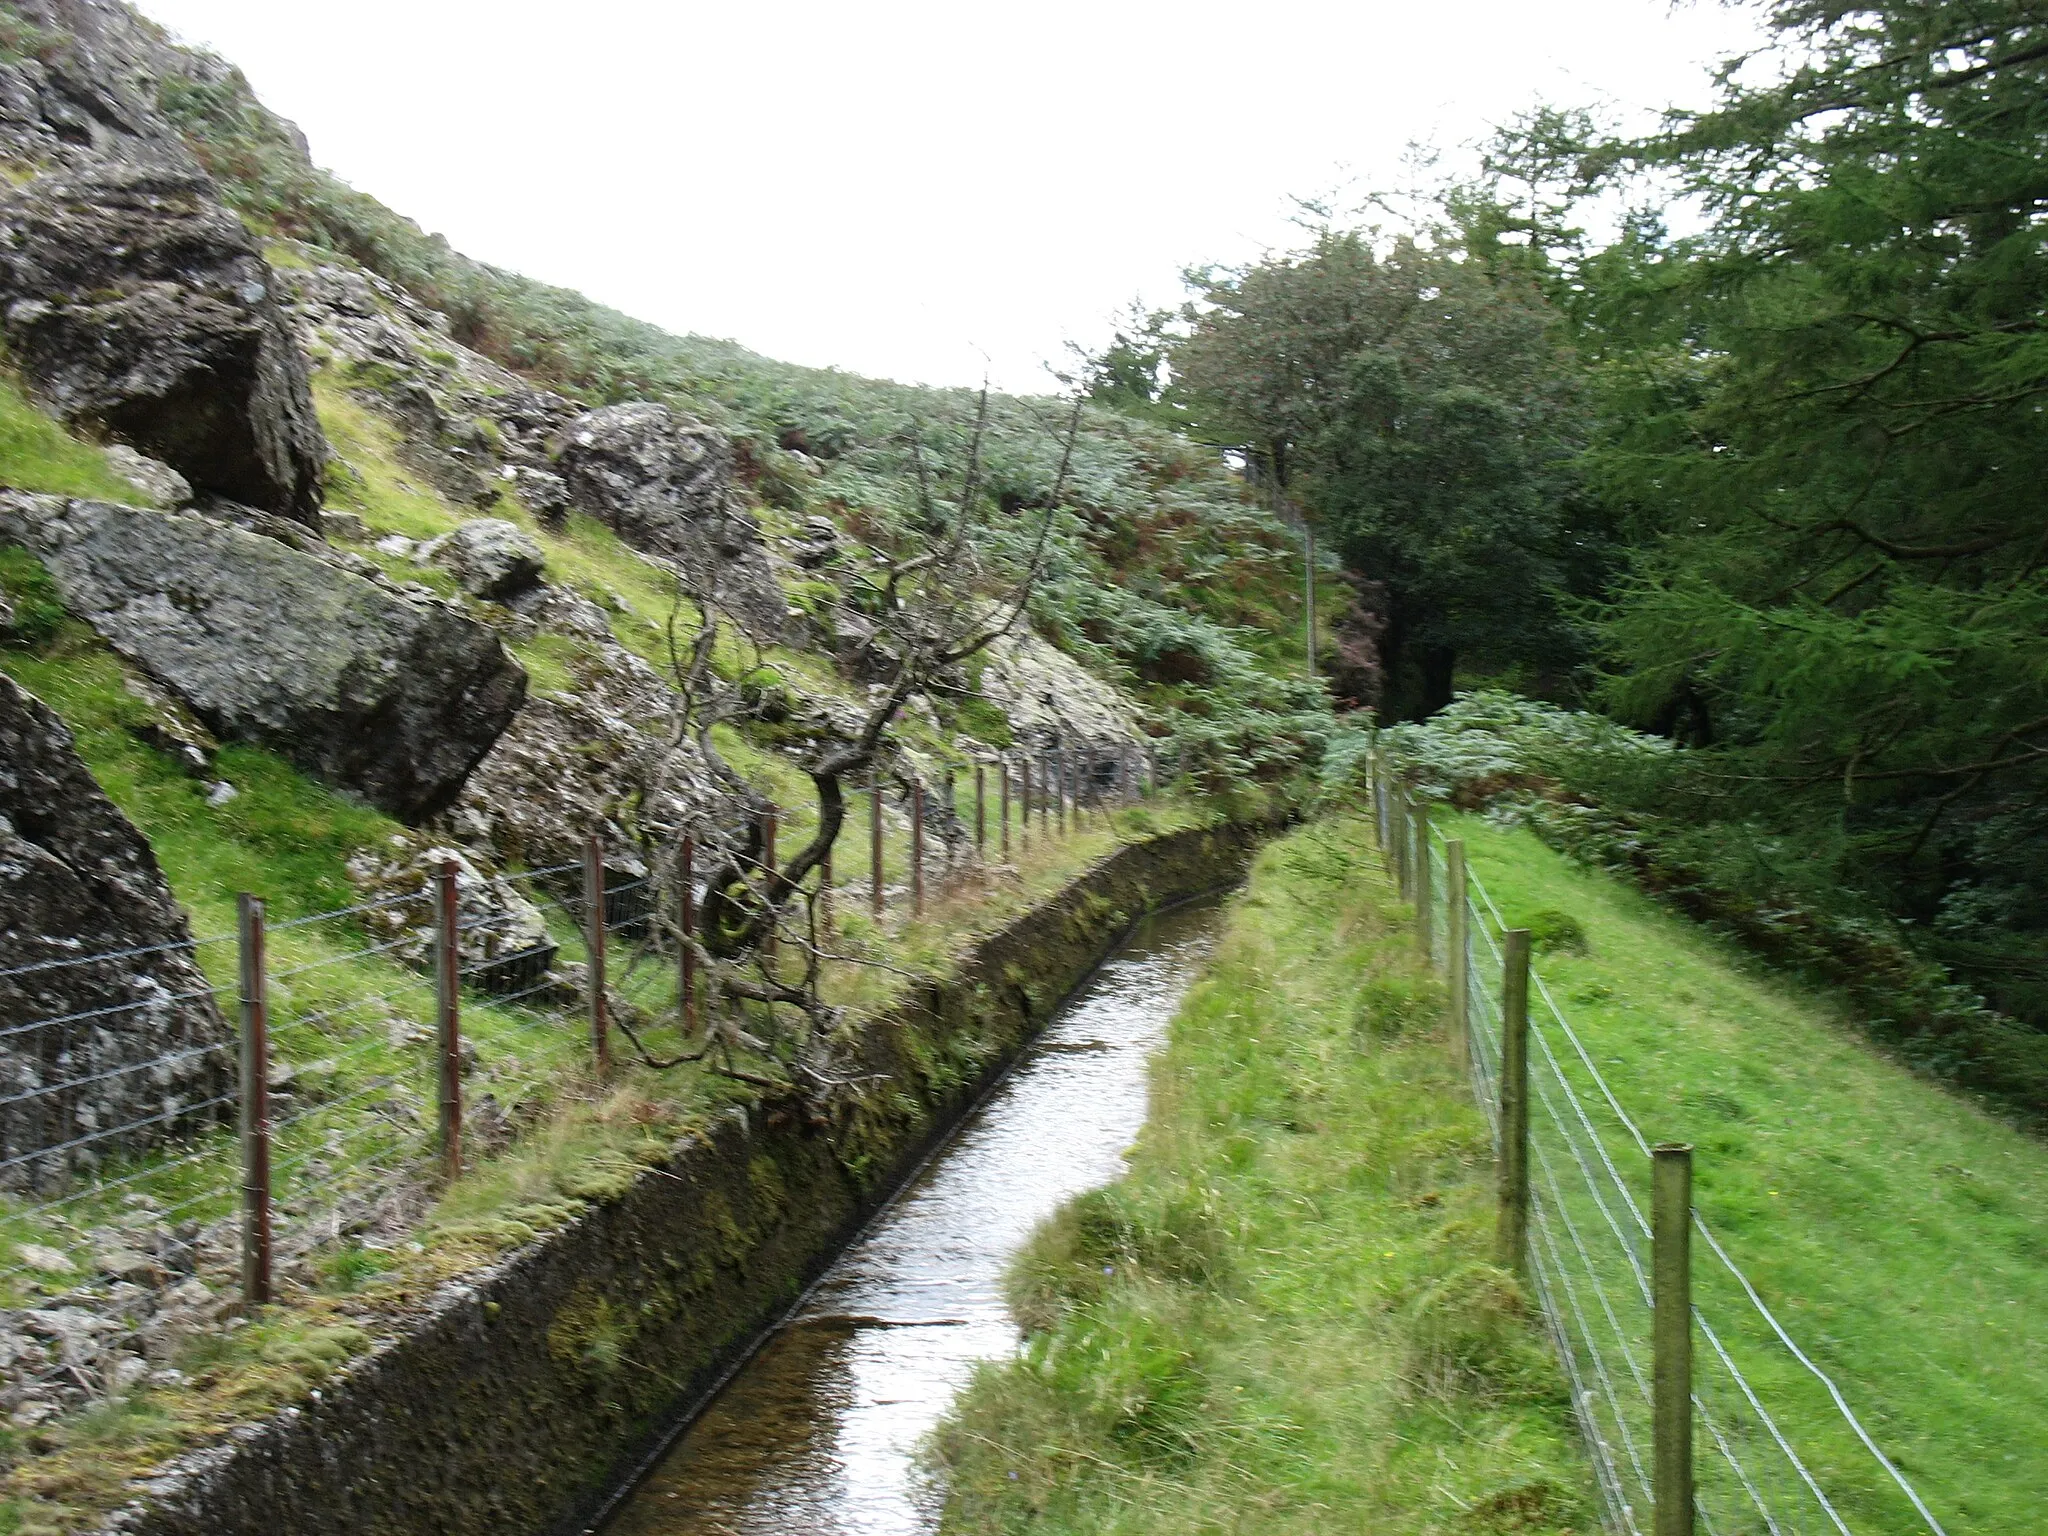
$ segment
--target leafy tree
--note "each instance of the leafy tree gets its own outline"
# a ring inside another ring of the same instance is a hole
[[[1338,547],[1349,569],[1383,594],[1378,642],[1394,713],[1427,713],[1449,702],[1458,662],[1560,664],[1569,648],[1557,601],[1574,563],[1572,482],[1574,369],[1559,341],[1556,318],[1527,274],[1490,271],[1456,247],[1433,249],[1405,239],[1380,256],[1364,233],[1323,230],[1308,250],[1209,279],[1191,336],[1174,350],[1173,363],[1201,430],[1244,448],[1278,491],[1294,496]]]
[[[1715,784],[1739,805],[1795,826],[1833,825],[1840,870],[1941,931],[1969,929],[1958,913],[2023,907],[1978,853],[1985,828],[2037,826],[2048,777],[2048,430],[2048,7],[2029,0],[1783,0],[1769,11],[1782,68],[1761,82],[1757,63],[1724,72],[1716,109],[1680,119],[1628,151],[1639,165],[1677,178],[1708,216],[1704,234],[1677,247],[1644,224],[1587,271],[1618,375],[1632,379],[1634,412],[1613,409],[1595,463],[1645,549],[1604,625],[1613,665],[1604,696],[1623,715],[1648,722],[1683,706],[1729,755]],[[2039,945],[2005,953],[2004,971],[2042,973]]]

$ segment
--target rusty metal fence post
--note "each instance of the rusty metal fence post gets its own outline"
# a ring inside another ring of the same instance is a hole
[[[594,1060],[599,1074],[608,1073],[611,1066],[606,991],[607,926],[605,857],[601,839],[593,833],[585,842],[585,876],[588,1018]]]
[[[462,1172],[462,1108],[460,1010],[460,918],[458,870],[454,860],[444,860],[435,878],[436,905],[437,1095],[439,1130],[444,1176],[452,1183]]]
[[[272,1243],[267,984],[264,901],[245,892],[238,897],[239,999],[241,1035],[239,1099],[242,1166],[242,1222],[241,1283],[245,1302],[253,1307],[272,1300]]]
[[[975,843],[977,855],[985,859],[987,838],[986,799],[986,766],[977,760],[974,769],[975,824]]]

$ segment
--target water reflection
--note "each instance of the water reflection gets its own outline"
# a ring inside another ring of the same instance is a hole
[[[1000,1292],[1003,1269],[1034,1225],[1071,1195],[1115,1177],[1146,1112],[1146,1061],[1195,972],[1215,928],[1216,909],[1204,905],[1152,919],[1053,1024],[1028,1058],[903,1197],[830,1272],[797,1317],[721,1394],[607,1528],[608,1536],[902,1536],[936,1529],[937,1493],[920,1483],[911,1456],[978,1360],[1003,1355],[1018,1343]]]

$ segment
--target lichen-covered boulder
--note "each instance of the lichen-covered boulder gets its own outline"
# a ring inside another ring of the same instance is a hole
[[[191,952],[192,936],[145,839],[106,796],[78,756],[69,730],[41,702],[0,673],[0,1164],[0,1188],[47,1188],[112,1156],[130,1154],[221,1117],[233,1080],[231,1036]]]
[[[536,542],[514,524],[501,519],[482,518],[465,521],[457,529],[423,547],[418,554],[447,570],[466,593],[501,603],[538,584],[545,572],[545,554]]]
[[[438,932],[437,879],[445,863],[456,871],[458,946],[463,985],[508,995],[527,991],[546,978],[558,950],[540,910],[510,880],[486,872],[463,851],[449,846],[424,845],[416,838],[396,838],[391,849],[364,849],[348,861],[348,874],[361,899],[371,907],[361,918],[367,935],[400,961],[423,971],[434,963]]]
[[[171,466],[197,489],[310,525],[316,520],[327,448],[312,405],[304,356],[274,293],[275,278],[238,218],[218,202],[211,182],[195,167],[153,155],[93,161],[41,175],[0,195],[0,322],[9,352],[40,399],[69,421],[107,432]]]
[[[556,461],[572,506],[608,524],[632,546],[675,562],[692,583],[710,592],[751,631],[763,637],[779,634],[787,609],[756,523],[747,515],[732,487],[732,445],[721,432],[680,418],[664,403],[632,402],[591,411],[577,418],[566,431]]]
[[[401,590],[275,540],[205,518],[85,501],[0,493],[0,541],[22,544],[43,559],[66,605],[134,663],[182,699],[216,736],[264,745],[329,783],[354,791],[403,820],[419,822],[445,808],[520,709],[527,677],[492,631],[421,589]]]

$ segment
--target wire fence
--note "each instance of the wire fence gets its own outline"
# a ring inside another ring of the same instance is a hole
[[[679,931],[689,909],[663,910],[673,883],[639,867],[609,868],[594,838],[582,861],[496,876],[462,865],[397,868],[375,900],[272,923],[246,897],[241,931],[171,944],[39,960],[0,971],[0,1160],[0,1310],[75,1305],[139,1328],[183,1296],[226,1306],[270,1298],[272,1284],[317,1286],[407,1239],[449,1176],[512,1145],[561,1094],[600,1090],[612,1031],[622,1026],[639,1042],[690,1033]],[[1157,792],[1157,763],[1135,748],[1085,770],[1056,754],[1032,758],[1035,790],[1024,792],[1019,765],[980,779],[964,822],[951,787],[912,786],[916,805],[944,807],[954,844],[1009,848],[1035,813],[1040,844],[1084,809],[1104,810]],[[72,1398],[112,1389],[56,1341],[12,1366],[0,1358],[0,1390],[16,1393],[60,1380]],[[960,858],[959,847],[926,848],[890,828],[891,851],[914,868]],[[23,1016],[41,1000],[74,994],[86,1003]],[[868,840],[850,818],[841,842],[864,850]],[[116,981],[134,995],[102,997]]]
[[[1655,1297],[1650,1196],[1652,1145],[1541,974],[1530,967],[1527,1012],[1527,1248],[1521,1260],[1566,1375],[1608,1531],[1643,1536],[1668,1529],[1656,1520]],[[1802,1536],[1806,1532],[1851,1536],[1851,1511],[1867,1528],[1947,1535],[1902,1469],[1881,1449],[1844,1392],[1792,1335],[1718,1235],[1693,1206],[1691,1276],[1691,1481],[1697,1525],[1713,1536]],[[1419,903],[1417,926],[1438,971],[1463,967],[1464,1027],[1474,1093],[1489,1119],[1497,1155],[1509,1130],[1504,1094],[1509,925],[1486,887],[1383,762],[1373,773],[1372,806],[1380,847],[1406,898]]]

